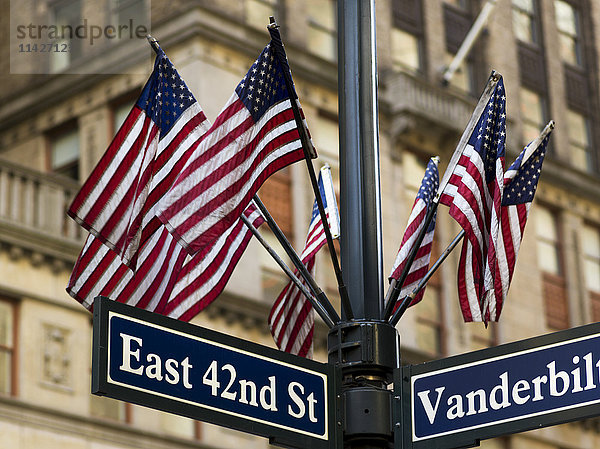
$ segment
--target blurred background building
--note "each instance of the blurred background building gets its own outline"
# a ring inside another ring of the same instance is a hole
[[[110,142],[150,74],[153,57],[148,47],[118,40],[94,47],[76,39],[58,42],[69,46],[69,52],[35,51],[36,56],[25,61],[14,35],[17,18],[27,17],[28,23],[78,24],[83,22],[119,23],[129,17],[152,17],[151,29],[212,121],[269,37],[265,29],[270,14],[278,18],[297,88],[319,156],[316,164],[330,163],[337,179],[338,151],[336,1],[328,0],[119,0],[100,2],[88,0],[3,0],[1,13],[0,80],[0,445],[1,449],[168,448],[267,447],[267,440],[90,394],[91,314],[65,293],[68,278],[86,234],[65,214],[66,206]],[[381,171],[385,266],[390,270],[428,157],[440,154],[442,174],[492,68],[503,74],[507,91],[508,131],[507,165],[551,118],[557,122],[507,302],[498,324],[463,323],[457,299],[456,270],[459,252],[455,251],[430,283],[423,301],[407,312],[398,325],[404,363],[416,363],[535,336],[600,320],[600,97],[599,93],[600,3],[593,0],[499,0],[486,28],[449,86],[441,86],[441,73],[456,52],[484,2],[476,0],[377,0]],[[223,294],[192,322],[274,347],[266,322],[269,308],[287,279],[258,244],[253,240]],[[313,199],[304,165],[298,163],[272,176],[259,193],[297,249],[303,244]],[[590,449],[600,447],[600,422],[588,420],[483,442],[482,447],[498,449]],[[436,253],[441,252],[460,229],[441,206],[435,238]],[[325,252],[317,262],[317,281],[337,305],[337,287]],[[326,360],[326,327],[318,319],[314,358]],[[273,243],[274,239],[265,228],[261,232]]]

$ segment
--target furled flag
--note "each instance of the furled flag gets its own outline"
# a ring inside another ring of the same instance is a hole
[[[103,243],[120,255],[125,263],[135,269],[137,249],[161,226],[155,212],[156,204],[170,187],[191,153],[207,130],[209,125],[201,108],[163,51],[159,49],[153,71],[136,103],[105,153],[75,198],[67,213]]]
[[[277,55],[282,49],[280,40],[278,48],[273,37],[274,30],[270,29],[272,40],[264,49],[240,83],[211,128],[190,159],[161,205],[158,212],[161,220],[186,249],[191,254],[210,246],[238,217],[266,179],[276,171],[304,157],[300,137],[300,133],[295,120],[291,102],[297,102],[296,92],[287,90],[284,71],[290,76],[288,67]]]
[[[406,260],[415,244],[416,239],[422,228],[428,211],[431,206],[439,185],[439,174],[437,166],[440,158],[434,157],[429,161],[419,190],[412,208],[404,235],[390,275],[390,279],[399,279],[406,265]],[[412,292],[428,271],[433,242],[436,219],[434,215],[413,261],[398,298],[403,298]],[[417,303],[423,298],[424,287],[411,302],[411,306]]]
[[[297,287],[290,281],[284,288],[276,300],[269,315],[268,321],[271,332],[277,345],[281,350],[304,357],[312,358],[312,346],[314,327],[314,312],[312,306]],[[313,275],[317,251],[326,243],[325,232],[316,201],[315,199],[304,249],[300,257],[309,272]],[[319,189],[333,238],[339,237],[339,216],[329,167],[325,166],[321,170],[318,181]],[[299,274],[295,269],[295,273],[298,278]]]
[[[182,320],[188,321],[208,305],[222,292],[234,269],[253,235],[239,218],[226,232],[221,235],[207,253],[199,253],[193,256],[188,255],[163,226],[152,235],[140,250],[139,265],[137,271],[133,272],[121,262],[117,254],[90,235],[77,261],[68,284],[67,292],[87,308],[91,309],[95,297],[101,295],[134,306]],[[243,213],[256,228],[265,221],[254,206],[250,204]]]
[[[450,206],[450,215],[465,229],[466,238],[463,243],[459,265],[458,278],[459,299],[465,321],[489,321],[489,317],[484,308],[489,295],[494,296],[494,277],[496,272],[497,258],[496,251],[500,225],[499,219],[503,187],[506,127],[505,98],[503,83],[500,76],[486,104],[477,118],[477,123],[462,150],[459,160],[441,197],[440,202]]]
[[[554,127],[555,122],[551,121],[540,135],[524,148],[513,164],[509,167],[504,176],[504,192],[502,202],[500,222],[500,231],[497,249],[498,264],[496,269],[495,284],[495,298],[489,302],[487,312],[491,320],[498,321],[512,278],[520,245],[528,215],[537,187],[550,135]]]

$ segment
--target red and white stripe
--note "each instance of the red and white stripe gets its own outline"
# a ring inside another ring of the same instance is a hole
[[[175,318],[188,321],[209,304],[222,292],[234,269],[251,239],[252,234],[239,218],[215,243],[206,253],[189,256],[162,225],[141,248],[138,269],[135,273],[122,263],[118,255],[90,234],[72,273],[67,289],[68,293],[90,310],[95,297],[101,295],[121,302]],[[265,221],[254,206],[249,206],[244,213],[257,228]]]
[[[465,321],[489,321],[484,312],[490,299],[490,295],[494,296],[494,275],[496,267],[496,248],[499,232],[499,217],[503,186],[504,157],[497,158],[495,165],[495,177],[489,186],[485,183],[484,163],[479,154],[471,145],[467,145],[445,191],[441,201],[446,204],[451,197],[450,214],[464,229],[467,237],[463,243],[458,274],[459,298]]]
[[[312,347],[314,328],[314,312],[311,304],[296,285],[290,281],[284,288],[275,301],[268,317],[268,324],[274,339],[279,349],[304,357],[312,358],[313,351]],[[304,248],[300,257],[302,262],[310,273],[314,276],[316,253],[326,244],[326,233],[315,201]],[[339,217],[329,165],[320,169],[319,184],[328,223],[333,237],[339,237]],[[301,278],[297,270],[294,270],[296,277]],[[307,284],[302,280],[303,285],[308,289]]]
[[[406,267],[407,259],[414,246],[419,235],[423,228],[429,206],[433,204],[433,199],[439,187],[439,175],[437,167],[440,158],[434,157],[429,162],[411,211],[406,229],[403,235],[401,244],[390,275],[390,279],[399,280]],[[412,292],[428,272],[435,228],[436,215],[434,215],[421,243],[404,281],[399,296],[400,300]],[[423,297],[426,288],[422,288],[412,300],[410,306],[419,302]]]
[[[74,200],[68,212],[78,223],[114,251],[121,255],[125,263],[135,266],[135,256],[139,247],[158,227],[159,223],[155,218],[155,206],[173,183],[189,155],[196,147],[201,136],[205,134],[209,125],[203,112],[198,103],[193,103],[179,118],[166,136],[160,136],[156,125],[136,104],[111,144]]]
[[[270,329],[276,344],[283,351],[303,357],[312,358],[313,354],[314,312],[311,304],[293,283],[289,282],[284,288],[276,300],[271,310],[268,320]],[[305,265],[310,274],[314,276],[315,257],[313,256]],[[294,273],[299,277],[298,271]]]
[[[427,213],[427,207],[425,203],[422,199],[418,199],[413,206],[409,220],[400,248],[393,265],[390,277],[398,280],[406,265],[407,259],[423,226],[423,221]],[[433,244],[434,230],[426,233],[418,250],[404,282],[398,298],[402,298],[410,294],[423,278],[429,269],[429,263]],[[417,303],[422,299],[425,289],[422,289],[411,302],[411,306]]]
[[[161,203],[159,214],[161,220],[186,249],[191,254],[211,245],[214,240],[237,219],[245,206],[267,178],[276,171],[304,157],[298,131],[289,99],[275,103],[256,123],[235,92],[190,159],[170,192]]]
[[[497,248],[497,263],[495,281],[495,296],[489,304],[489,314],[491,320],[498,320],[508,293],[529,212],[536,190],[549,138],[554,126],[554,122],[550,122],[538,137],[526,146],[514,163],[509,167],[504,176],[504,195],[507,201],[501,206],[500,229]],[[529,192],[519,196],[517,192],[524,188]],[[516,201],[511,200],[518,197]]]

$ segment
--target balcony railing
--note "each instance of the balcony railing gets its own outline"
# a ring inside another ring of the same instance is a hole
[[[443,129],[461,132],[472,112],[476,102],[465,95],[459,95],[440,86],[436,86],[425,80],[405,73],[389,72],[385,77],[385,90],[382,96],[393,116],[408,114],[412,117],[418,118],[434,124]]]
[[[384,105],[392,120],[392,133],[399,134],[417,128],[424,130],[429,134],[437,134],[448,136],[449,132],[455,134],[458,140],[474,110],[477,100],[452,88],[448,88],[429,82],[425,79],[402,72],[389,72],[383,76],[385,88],[381,96]],[[510,131],[507,135],[507,147],[509,152],[516,155],[521,151],[522,147],[519,135]],[[514,129],[512,119],[507,117],[509,129]]]
[[[56,175],[43,173],[0,159],[0,241],[66,259],[71,259],[75,248],[80,247],[85,233],[77,224],[66,215],[66,211],[79,186],[78,182]]]

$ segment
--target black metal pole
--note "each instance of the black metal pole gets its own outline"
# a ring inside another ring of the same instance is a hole
[[[341,234],[340,239],[342,267],[347,283],[352,307],[357,318],[380,319],[383,306],[383,263],[382,254],[378,122],[374,0],[339,0],[338,5],[338,78],[340,129],[340,140]]]
[[[356,316],[354,320],[347,319],[330,330],[328,337],[328,361],[340,368],[342,373],[341,396],[341,415],[337,418],[343,430],[343,444],[345,448],[388,448],[393,438],[392,425],[392,394],[388,387],[393,377],[393,372],[399,365],[399,341],[396,329],[380,319],[383,308],[383,267],[381,233],[381,206],[379,172],[378,124],[374,0],[338,0],[338,89],[340,124],[340,144],[341,228],[340,239],[342,267],[347,284],[351,304]]]

